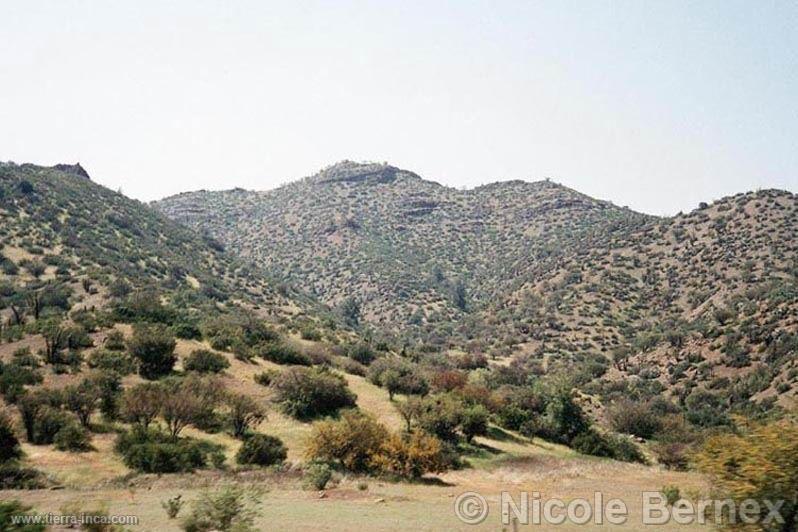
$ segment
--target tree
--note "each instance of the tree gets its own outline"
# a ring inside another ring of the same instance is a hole
[[[768,525],[760,524],[763,530],[793,532],[798,528],[798,422],[789,418],[778,421],[742,427],[741,434],[721,434],[710,437],[695,458],[697,467],[711,477],[715,487],[738,503],[746,499],[777,501],[785,501],[779,510],[784,523],[772,522]],[[765,517],[768,510],[763,503],[761,518]]]
[[[28,442],[35,443],[40,440],[37,433],[37,429],[41,427],[40,418],[44,410],[60,408],[62,402],[61,395],[58,391],[40,387],[22,394],[17,404],[20,413]],[[64,417],[62,412],[59,417]]]
[[[463,311],[465,311],[467,307],[467,292],[465,284],[462,280],[458,280],[452,285],[451,292],[452,302],[455,307]]]
[[[401,402],[396,405],[400,415],[405,422],[406,426],[406,432],[411,432],[413,422],[417,421],[423,411],[423,404],[422,399],[415,397],[409,397],[403,402]]]
[[[615,349],[612,353],[613,363],[616,368],[621,371],[626,371],[629,357],[631,356],[630,348],[622,346]]]
[[[84,379],[79,385],[71,385],[64,388],[63,396],[66,408],[76,414],[77,417],[83,427],[88,427],[91,415],[97,407],[100,400],[100,391],[94,382]]]
[[[375,360],[376,354],[367,343],[358,343],[350,347],[347,354],[353,360],[364,365],[369,365]]]
[[[61,326],[60,320],[53,318],[43,323],[40,329],[45,342],[45,361],[50,364],[56,364],[60,362],[60,352],[66,347],[68,339],[68,330]]]
[[[176,344],[174,337],[164,325],[136,324],[133,330],[133,335],[129,344],[129,350],[132,356],[139,361],[139,373],[142,377],[152,380],[170,374],[176,361],[174,351]]]
[[[590,427],[589,421],[584,414],[581,408],[574,400],[569,390],[559,390],[546,407],[546,416],[551,425],[555,437],[564,443],[569,444],[576,436],[585,431]]]
[[[25,302],[28,309],[33,316],[35,320],[39,319],[42,307],[42,302],[41,295],[40,291],[36,290],[32,290],[25,295]]]
[[[396,393],[425,395],[429,390],[429,386],[424,378],[414,365],[407,361],[396,358],[390,358],[386,357],[375,362],[369,370],[369,380],[374,383],[387,389],[391,401]]]
[[[92,374],[89,379],[97,391],[99,403],[98,407],[107,420],[113,420],[117,418],[119,411],[119,401],[122,389],[121,384],[121,377],[117,372],[108,370],[101,370]]]
[[[485,407],[481,405],[474,405],[464,409],[461,421],[461,430],[465,437],[467,442],[471,442],[474,436],[481,436],[487,433],[489,413]]]
[[[233,428],[233,433],[234,437],[241,438],[250,430],[260,424],[266,417],[266,412],[256,401],[247,395],[239,394],[229,394],[226,400],[229,410],[228,414]]]
[[[418,424],[420,428],[444,441],[455,443],[459,440],[458,430],[462,422],[463,406],[462,402],[448,394],[440,394],[434,396],[428,397],[423,400],[421,412],[418,418]]]
[[[145,432],[158,415],[160,411],[164,393],[163,389],[159,384],[153,383],[142,383],[128,389],[123,393],[121,410],[123,419],[140,426]]]
[[[350,327],[355,328],[360,324],[361,314],[361,309],[360,304],[353,296],[346,299],[339,305],[338,310],[345,323]]]
[[[209,375],[190,374],[180,380],[181,393],[193,396],[198,400],[198,408],[197,419],[195,425],[199,428],[214,426],[217,421],[217,414],[216,410],[225,399],[227,395],[227,391],[223,382],[215,376]]]
[[[646,439],[652,438],[660,429],[662,425],[662,421],[661,416],[657,415],[647,403],[635,402],[628,400],[624,400],[611,408],[609,417],[613,429],[621,433],[634,435]]]
[[[184,428],[196,422],[204,411],[201,399],[190,392],[178,382],[170,382],[162,384],[164,391],[161,402],[160,414],[167,426],[168,431],[173,441],[176,441]]]

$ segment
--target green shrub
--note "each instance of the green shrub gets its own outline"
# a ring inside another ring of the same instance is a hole
[[[265,371],[255,374],[253,378],[256,383],[263,386],[270,386],[273,380],[279,373],[278,371],[274,370],[265,370]]]
[[[365,377],[367,373],[367,368],[361,364],[351,359],[347,358],[342,358],[337,360],[335,365],[341,370],[349,374],[358,376]]]
[[[126,349],[126,345],[123,333],[117,330],[112,330],[108,335],[105,340],[104,345],[105,348],[112,351],[122,351]]]
[[[376,353],[367,344],[359,343],[350,347],[347,354],[349,358],[361,364],[366,365],[371,364],[377,357]]]
[[[0,411],[0,463],[21,457],[21,451],[18,439],[13,429],[12,421],[9,416]]]
[[[132,373],[136,370],[136,363],[134,359],[126,353],[118,351],[99,349],[90,354],[87,359],[87,365],[91,368],[96,369],[114,371],[123,377]]]
[[[155,324],[162,324],[171,325],[175,320],[177,314],[175,309],[164,306],[161,302],[161,298],[160,294],[151,292],[137,292],[131,294],[116,304],[114,308],[114,314],[119,321],[128,322],[147,322]]]
[[[301,365],[308,366],[312,364],[311,359],[305,354],[299,351],[293,347],[287,344],[279,342],[270,342],[260,347],[259,351],[259,355],[266,360],[279,364],[292,365]]]
[[[222,452],[222,447],[208,442],[186,438],[174,440],[167,435],[158,431],[136,429],[119,435],[114,449],[123,456],[124,463],[132,469],[146,473],[168,473],[187,472],[206,467],[209,462],[218,463],[218,459],[213,457]]]
[[[204,492],[193,505],[192,512],[183,520],[182,527],[185,532],[208,532],[212,531],[227,532],[255,532],[254,521],[258,514],[257,507],[259,503],[258,493],[247,493],[242,487],[231,485],[223,488],[215,493]]]
[[[570,446],[579,453],[595,456],[611,458],[621,461],[645,463],[645,459],[637,446],[627,438],[610,434],[606,435],[602,435],[593,429],[589,429],[575,436]]]
[[[649,439],[660,430],[662,423],[661,417],[655,413],[649,405],[645,403],[635,402],[626,400],[616,405],[610,411],[610,422],[615,431],[625,434],[631,434],[642,438]]]
[[[172,326],[172,330],[177,338],[189,340],[202,340],[202,332],[197,324],[182,322]]]
[[[320,332],[316,329],[309,326],[301,328],[300,332],[301,338],[305,340],[313,341],[317,342],[321,340],[321,336]]]
[[[17,461],[11,460],[0,465],[0,490],[25,489],[41,489],[47,486],[46,476],[36,469],[21,466]]]
[[[641,452],[638,446],[628,438],[620,435],[609,435],[608,437],[613,450],[613,457],[617,460],[627,462],[648,463],[645,457]]]
[[[673,506],[675,503],[681,499],[680,490],[677,486],[671,485],[667,485],[662,487],[660,491],[669,506]]]
[[[613,451],[607,439],[596,431],[592,429],[583,432],[575,437],[571,443],[572,448],[579,453],[593,456],[606,457],[613,457]]]
[[[175,340],[170,331],[162,325],[136,324],[133,330],[133,335],[128,347],[131,355],[139,361],[139,374],[146,379],[156,379],[170,373],[176,361],[174,351],[176,344]]]
[[[398,393],[405,394],[413,394],[424,395],[429,392],[429,387],[426,381],[416,367],[409,362],[401,359],[387,357],[376,361],[370,367],[368,373],[368,377],[371,382],[377,385],[384,387],[389,393],[389,399],[392,400],[394,395]]]
[[[29,347],[25,347],[16,350],[12,355],[13,356],[11,364],[32,369],[40,368],[41,362],[38,356],[32,354]]]
[[[53,442],[58,450],[74,452],[84,452],[92,449],[91,442],[91,438],[87,430],[79,424],[75,422],[68,422],[61,427],[61,429],[54,435]]]
[[[0,392],[8,403],[16,403],[25,390],[25,386],[38,384],[42,382],[43,378],[39,372],[28,367],[22,366],[16,363],[5,364],[0,360]]]
[[[34,423],[34,439],[30,442],[37,445],[45,445],[52,444],[56,435],[69,421],[69,417],[62,411],[51,406],[45,405],[38,410]]]
[[[0,270],[6,275],[11,276],[16,276],[19,272],[19,268],[12,260],[2,256],[0,256]]]
[[[271,387],[275,390],[276,400],[286,414],[301,419],[306,419],[335,413],[340,409],[355,406],[356,396],[349,390],[344,378],[323,368],[303,368],[295,367],[282,372],[274,378]]]
[[[183,366],[186,371],[193,371],[201,373],[219,373],[230,367],[230,365],[226,357],[218,353],[204,349],[200,349],[192,352],[185,360]]]
[[[326,463],[311,463],[303,470],[303,485],[306,489],[320,491],[325,489],[332,477],[332,470]]]
[[[85,329],[81,326],[74,326],[66,329],[67,340],[65,348],[72,350],[79,350],[89,348],[94,346],[93,340]]]
[[[23,505],[18,501],[14,500],[0,501],[0,530],[7,532],[45,532],[46,526],[42,524],[21,524],[19,521],[25,516],[33,516],[31,507]]]
[[[182,498],[182,495],[179,494],[166,500],[161,502],[161,506],[166,512],[169,519],[175,519],[178,515],[180,511],[185,504],[185,502]]]
[[[236,455],[236,461],[240,464],[251,464],[267,466],[283,462],[287,456],[287,452],[286,448],[281,440],[275,437],[263,434],[253,434],[245,440]]]
[[[563,390],[557,392],[549,399],[543,416],[531,419],[521,426],[521,431],[528,436],[537,436],[548,440],[570,445],[574,438],[589,429],[590,423],[580,407],[574,400],[569,391]]]

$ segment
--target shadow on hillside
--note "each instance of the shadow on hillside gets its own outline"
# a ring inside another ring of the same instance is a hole
[[[497,441],[517,443],[520,444],[530,443],[498,427],[490,426],[487,431],[486,437]]]
[[[430,486],[445,487],[451,487],[456,485],[453,483],[447,482],[437,477],[424,477],[417,479],[413,480],[412,483]]]

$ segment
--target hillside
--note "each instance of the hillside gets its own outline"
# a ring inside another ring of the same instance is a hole
[[[580,245],[598,246],[607,233],[625,230],[647,222],[648,217],[598,201],[551,182],[505,182],[469,190],[453,190],[391,166],[344,162],[330,167],[316,175],[268,192],[227,191],[187,193],[160,201],[154,205],[171,218],[210,233],[239,255],[252,259],[287,280],[299,281],[332,306],[354,296],[358,301],[364,321],[395,330],[416,327],[430,332],[439,324],[451,324],[482,309],[496,298],[519,286],[519,278],[531,269],[541,270],[560,261],[562,256],[577,253]]]
[[[4,298],[12,300],[23,295],[11,292],[64,286],[76,296],[70,303],[80,307],[102,306],[113,298],[135,293],[157,293],[164,296],[183,298],[183,305],[214,306],[228,303],[254,306],[273,316],[294,314],[313,307],[311,299],[269,279],[257,268],[224,251],[222,243],[203,237],[157,213],[146,205],[93,183],[82,166],[60,165],[50,168],[26,164],[0,163],[0,258],[2,269],[0,281],[5,287]],[[3,317],[8,317],[12,311],[7,306],[1,310]]]
[[[791,396],[796,389],[795,360],[798,198],[789,192],[766,190],[729,197],[670,218],[652,217],[591,198],[553,182],[502,182],[467,190],[451,189],[389,165],[342,162],[314,175],[267,192],[231,191],[186,193],[159,201],[154,206],[173,219],[207,232],[238,255],[252,259],[287,281],[307,287],[321,299],[346,314],[359,306],[361,322],[402,344],[443,351],[454,349],[499,356],[514,355],[548,370],[576,367],[583,383],[599,376],[608,381],[641,376],[676,394],[688,394],[694,385],[720,377],[733,381],[742,374],[755,373],[757,394]],[[678,386],[685,378],[689,384],[686,390]]]

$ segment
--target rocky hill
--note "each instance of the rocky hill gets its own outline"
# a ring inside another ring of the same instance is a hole
[[[386,164],[361,164],[346,161],[327,168],[317,174],[268,192],[232,191],[186,193],[159,201],[154,206],[171,218],[207,233],[238,255],[251,259],[285,280],[306,287],[324,301],[397,341],[439,350],[462,350],[529,357],[546,368],[577,363],[585,382],[601,374],[606,382],[622,377],[653,381],[677,394],[682,379],[692,385],[718,378],[736,379],[767,370],[754,387],[759,395],[793,394],[798,371],[793,362],[796,347],[798,198],[789,192],[770,190],[739,194],[670,218],[651,217],[589,197],[552,182],[500,182],[466,191],[449,188]]]

